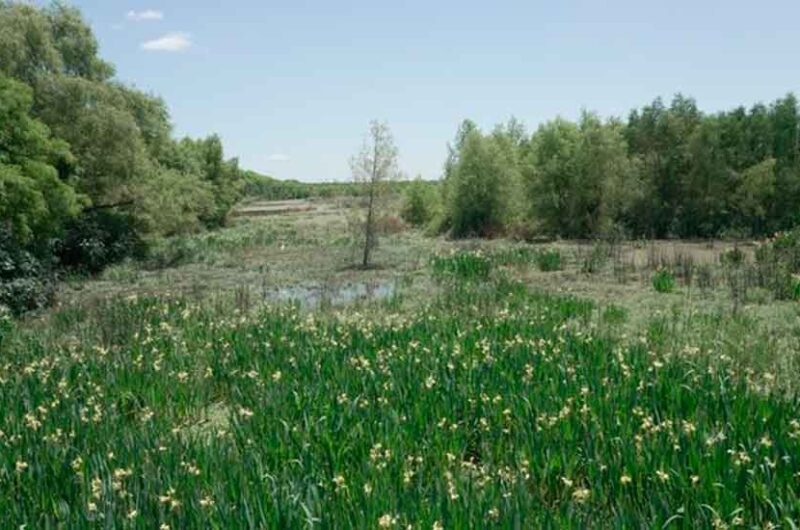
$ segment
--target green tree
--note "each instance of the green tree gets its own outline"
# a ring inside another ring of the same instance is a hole
[[[153,177],[146,181],[143,191],[142,216],[152,232],[161,235],[168,236],[195,231],[203,227],[203,220],[213,216],[216,208],[213,187],[198,175],[192,174],[184,174],[172,169],[160,168]]]
[[[673,100],[669,108],[665,107],[660,97],[652,104],[630,114],[625,133],[631,155],[639,159],[644,191],[640,196],[641,200],[634,207],[634,212],[631,218],[631,226],[637,234],[659,237],[666,237],[677,232],[682,202],[684,198],[682,184],[691,164],[688,149],[689,137],[703,118],[694,100],[678,94]]]
[[[446,185],[446,211],[452,235],[456,237],[500,235],[505,231],[513,213],[510,209],[512,197],[520,182],[520,174],[514,150],[501,133],[485,136],[476,128],[469,127],[469,122],[465,122],[457,137],[456,146],[449,163]]]
[[[771,106],[770,111],[773,144],[772,154],[776,161],[775,173],[776,179],[775,183],[776,193],[771,210],[770,215],[774,229],[786,229],[800,224],[800,210],[796,207],[800,201],[800,117],[798,115],[798,102],[794,94],[790,94],[778,100]]]
[[[677,223],[676,235],[687,237],[697,236],[706,237],[715,237],[725,228],[730,226],[730,211],[731,193],[735,188],[736,172],[729,165],[722,143],[719,119],[712,117],[707,117],[695,128],[688,139],[687,150],[689,162],[686,172],[682,175],[680,208]]]
[[[114,67],[98,57],[98,45],[90,26],[86,23],[78,9],[67,5],[60,1],[55,1],[42,13],[49,19],[52,41],[61,58],[61,73],[99,81],[106,81],[114,76]]]
[[[31,84],[40,76],[46,74],[61,74],[101,81],[109,80],[114,74],[113,66],[98,57],[98,45],[89,25],[85,22],[78,10],[61,2],[54,2],[48,7],[41,9],[20,2],[0,2],[0,72]]]
[[[36,113],[58,137],[65,139],[69,144],[78,161],[78,189],[89,196],[96,206],[130,202],[137,197],[137,189],[146,177],[150,163],[138,124],[127,107],[123,94],[112,85],[99,83],[81,78],[58,75],[42,76],[36,83]]]
[[[0,73],[31,84],[42,73],[60,72],[63,67],[62,59],[54,41],[50,21],[43,11],[31,5],[2,1],[0,5]]]
[[[65,143],[52,138],[47,127],[29,115],[32,104],[31,90],[23,84],[0,75],[0,133],[0,219],[4,229],[10,232],[19,244],[27,244],[57,235],[66,220],[77,214],[81,205],[81,198],[67,181],[69,169],[74,161]],[[60,175],[57,168],[61,168],[64,173]]]
[[[731,208],[734,214],[733,226],[743,229],[751,235],[760,235],[766,233],[768,222],[767,216],[775,194],[775,159],[769,158],[742,171],[737,175],[735,189],[731,202]]]
[[[404,193],[403,203],[401,215],[405,221],[414,226],[422,226],[427,224],[434,218],[438,205],[438,191],[433,183],[423,181],[419,176],[409,184]]]
[[[633,195],[638,188],[636,166],[629,158],[621,124],[615,121],[603,123],[595,114],[584,112],[577,125],[562,119],[557,119],[541,126],[532,139],[531,152],[525,172],[533,218],[542,232],[569,237],[594,237],[607,234],[615,227],[615,221],[622,216],[633,200]]]
[[[169,154],[164,156],[165,165],[186,175],[195,175],[210,186],[214,200],[214,208],[201,218],[207,226],[218,226],[223,223],[228,212],[240,197],[244,184],[244,180],[236,159],[226,160],[221,139],[216,135],[212,135],[204,139],[197,139],[185,138],[176,144]]]

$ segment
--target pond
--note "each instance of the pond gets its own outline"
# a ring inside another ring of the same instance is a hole
[[[289,302],[298,303],[301,307],[311,309],[326,305],[344,305],[364,301],[370,301],[387,299],[394,295],[397,289],[397,284],[395,280],[374,280],[376,281],[349,283],[338,285],[324,285],[316,284],[287,286],[267,291],[266,296],[267,300],[273,302]]]

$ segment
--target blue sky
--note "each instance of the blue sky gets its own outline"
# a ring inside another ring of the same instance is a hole
[[[678,91],[695,97],[702,109],[712,111],[774,99],[800,87],[799,37],[800,3],[796,0],[670,0],[454,1],[450,0],[372,1],[155,0],[145,1],[74,0],[96,31],[103,56],[116,64],[119,79],[166,98],[177,134],[199,136],[215,131],[223,137],[228,155],[239,156],[242,166],[281,177],[312,181],[349,178],[348,158],[358,149],[371,118],[389,121],[400,150],[401,166],[408,175],[439,178],[449,140],[462,119],[470,118],[486,129],[515,115],[531,128],[558,115],[574,119],[583,107],[605,116],[622,115],[660,95],[669,98]]]

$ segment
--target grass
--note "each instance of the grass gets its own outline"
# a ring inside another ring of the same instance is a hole
[[[479,251],[464,251],[442,256],[433,256],[431,260],[433,274],[434,278],[441,280],[452,280],[458,282],[464,282],[480,280],[487,280],[492,269],[492,260]]]
[[[23,331],[13,333],[4,348],[0,473],[0,513],[6,527],[27,523],[31,527],[124,527],[223,528],[240,526],[285,528],[306,526],[374,528],[388,521],[400,526],[460,528],[490,526],[659,527],[667,523],[697,527],[742,520],[748,525],[800,521],[798,485],[800,438],[797,403],[770,391],[770,379],[739,372],[736,364],[691,350],[677,352],[661,349],[670,323],[654,324],[641,339],[625,345],[587,327],[594,306],[574,298],[536,294],[512,281],[500,279],[445,293],[414,314],[341,312],[334,315],[301,315],[293,306],[229,316],[179,300],[139,299],[113,301],[92,316],[63,323],[75,340],[56,346]],[[698,343],[699,352],[714,345]]]
[[[674,291],[675,287],[675,276],[668,270],[664,269],[660,269],[653,275],[652,282],[653,288],[660,293],[670,293]]]
[[[676,277],[672,296],[662,296],[650,285],[654,268],[670,265],[667,253],[659,253],[651,268],[632,259],[623,283],[613,268],[618,250],[588,251],[560,243],[541,247],[503,242],[449,242],[403,233],[388,237],[376,255],[380,271],[347,270],[347,244],[338,243],[333,214],[295,213],[241,224],[214,237],[200,236],[202,252],[176,268],[149,272],[127,264],[80,288],[77,299],[36,320],[17,323],[0,314],[0,528],[65,528],[490,528],[795,527],[800,521],[800,406],[796,393],[800,308],[791,302],[745,303],[732,314],[727,286],[713,280],[721,265],[709,258],[707,293]],[[399,289],[390,300],[306,311],[296,304],[268,305],[253,301],[246,283],[227,288],[231,271],[248,282],[258,273],[291,285],[301,277],[331,284],[394,275]],[[215,285],[221,295],[193,296],[173,286],[192,277]],[[552,251],[560,257],[558,270],[540,266],[539,259]],[[231,270],[225,256],[240,263]]]
[[[537,264],[540,271],[547,272],[557,271],[562,269],[562,257],[560,252],[555,249],[542,251],[537,257]]]

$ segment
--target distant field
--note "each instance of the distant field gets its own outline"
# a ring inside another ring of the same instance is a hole
[[[20,323],[0,319],[0,407],[0,521],[8,528],[249,528],[602,528],[795,527],[800,520],[800,407],[796,396],[800,326],[797,302],[778,301],[750,280],[753,243],[697,242],[571,242],[451,241],[405,230],[383,235],[374,270],[355,270],[347,200],[248,203],[229,229],[162,242],[149,263],[116,266],[97,279],[64,284],[56,310]],[[734,248],[742,252],[735,270],[724,263]]]
[[[233,217],[254,217],[266,215],[272,215],[313,210],[314,206],[310,201],[301,199],[296,200],[274,201],[258,201],[247,203],[247,204],[233,209],[230,215]]]

